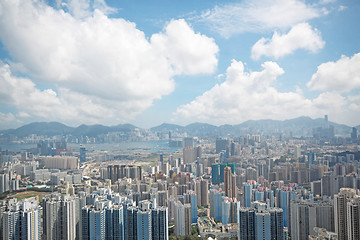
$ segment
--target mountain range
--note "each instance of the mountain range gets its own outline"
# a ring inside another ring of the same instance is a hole
[[[190,136],[200,136],[198,137],[212,136],[227,137],[240,136],[244,134],[281,134],[279,133],[291,134],[294,136],[312,136],[312,129],[325,126],[325,122],[324,118],[312,119],[309,117],[298,117],[298,118],[287,120],[251,120],[235,125],[225,125],[217,126],[205,123],[193,123],[186,126],[164,123],[156,127],[150,128],[151,131],[164,134],[169,132],[186,133]],[[138,127],[130,124],[120,124],[115,126],[91,125],[86,125],[84,124],[77,127],[70,127],[58,122],[34,122],[15,129],[2,130],[0,133],[3,137],[12,135],[20,138],[28,136],[32,134],[49,136],[70,134],[77,137],[84,136],[95,137],[102,134],[106,134],[110,132],[129,132]],[[336,136],[350,136],[351,127],[343,124],[339,124],[332,122],[328,124],[334,126]],[[360,130],[360,125],[355,127]]]

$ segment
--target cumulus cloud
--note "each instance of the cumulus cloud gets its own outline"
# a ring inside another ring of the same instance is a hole
[[[259,72],[253,72],[249,73],[244,70],[244,66],[242,62],[233,60],[230,67],[226,70],[226,81],[221,84],[217,84],[213,88],[197,98],[190,103],[179,107],[175,113],[176,117],[193,118],[214,123],[238,123],[250,119],[273,118],[277,119],[292,116],[299,116],[299,110],[308,107],[309,103],[302,95],[296,92],[281,93],[271,86],[278,76],[283,74],[285,71],[274,62],[266,62],[262,64],[263,70]]]
[[[198,33],[196,35],[194,32],[184,19],[174,21],[173,19],[166,27],[164,33],[154,34],[151,38],[151,42],[153,46],[161,51],[161,54],[167,57],[169,61],[173,66],[176,74],[189,74],[210,73],[214,72],[217,66],[217,56],[219,49],[214,40]]]
[[[327,90],[343,92],[348,92],[354,89],[360,88],[360,52],[351,57],[343,56],[335,62],[330,61],[322,64],[317,68],[317,72],[312,76],[311,80],[307,83],[307,87],[313,90]]]
[[[15,79],[28,87],[39,98],[44,97],[54,105],[72,103],[78,105],[72,114],[70,110],[62,115],[73,119],[81,115],[90,116],[95,119],[113,116],[127,120],[152,105],[153,101],[171,93],[174,89],[175,85],[173,77],[178,74],[212,73],[217,65],[217,56],[218,48],[213,39],[197,33],[183,20],[173,20],[165,28],[163,33],[155,34],[151,40],[141,31],[137,29],[135,23],[119,18],[110,18],[105,14],[111,11],[102,0],[70,0],[59,3],[59,9],[52,8],[41,1],[11,0],[0,1],[0,40],[12,57],[17,69],[21,69],[30,79]],[[55,85],[56,88],[43,91],[37,90],[37,84]],[[43,110],[43,115],[47,115],[47,105],[31,113],[40,115]],[[8,84],[8,88],[15,88],[15,85]],[[160,41],[166,46],[159,46]],[[13,103],[19,108],[21,104]],[[10,102],[2,97],[2,101]],[[175,48],[177,43],[183,43]],[[116,110],[110,110],[113,105]]]
[[[358,119],[360,98],[343,96],[335,92],[325,92],[313,99],[309,99],[305,97],[300,89],[288,92],[280,92],[272,85],[277,78],[284,73],[284,70],[274,62],[265,62],[262,66],[262,70],[258,72],[245,72],[243,62],[233,60],[226,72],[226,79],[223,83],[215,85],[213,88],[199,96],[190,103],[180,106],[175,113],[174,122],[178,119],[187,120],[188,122],[199,121],[208,122],[214,124],[237,124],[247,120],[268,119],[288,119],[304,115],[312,117],[320,117],[325,114],[331,115],[335,121],[344,122],[350,124],[356,123]]]
[[[276,32],[273,34],[272,39],[268,39],[262,38],[256,42],[252,48],[252,59],[258,59],[263,56],[271,57],[277,59],[284,56],[292,53],[298,49],[304,49],[308,50],[312,52],[316,52],[320,49],[324,47],[325,43],[322,39],[320,33],[317,29],[313,29],[308,23],[301,23],[296,25],[286,34],[282,35]]]
[[[214,30],[219,33],[224,37],[229,37],[234,34],[246,32],[261,32],[265,30],[282,29],[286,29],[298,23],[304,22],[324,15],[324,11],[314,5],[307,4],[303,1],[299,0],[260,0],[256,1],[246,0],[239,3],[232,3],[223,5],[219,5],[210,10],[206,11],[196,20],[208,24]]]
[[[0,102],[13,106],[18,110],[17,119],[23,119],[31,117],[39,117],[51,121],[56,121],[60,120],[64,122],[70,122],[94,124],[100,121],[105,123],[110,119],[114,119],[120,122],[119,116],[126,118],[131,118],[135,113],[133,108],[138,111],[142,111],[148,107],[142,100],[131,100],[124,102],[106,99],[95,96],[90,96],[64,88],[60,88],[57,92],[51,89],[39,90],[34,83],[30,79],[22,77],[18,77],[12,74],[10,65],[0,62],[0,85],[2,86],[0,90]]]
[[[6,129],[13,128],[17,126],[21,123],[12,113],[4,113],[0,112],[0,123],[1,121],[0,129]]]

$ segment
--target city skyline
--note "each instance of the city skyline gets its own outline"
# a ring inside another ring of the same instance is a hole
[[[360,52],[359,47],[360,27],[354,24],[359,21],[360,4],[354,0],[345,2],[333,0],[311,1],[292,0],[226,1],[217,2],[201,1],[170,2],[164,1],[146,2],[87,0],[49,1],[11,1],[5,0],[0,2],[0,82],[0,129],[15,128],[31,122],[56,121],[72,126],[91,124],[116,125],[122,123],[130,123],[143,128],[148,128],[166,122],[183,125],[195,122],[204,122],[215,125],[241,123],[248,120],[271,119],[282,120],[305,116],[320,118],[327,113],[333,121],[351,126],[359,125],[360,107]]]

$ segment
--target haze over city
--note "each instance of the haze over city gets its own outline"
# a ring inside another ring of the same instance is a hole
[[[217,240],[360,240],[360,36],[360,0],[152,0],[0,0],[0,239],[9,240]]]
[[[355,126],[360,124],[360,45],[360,4],[357,0],[345,1],[328,0],[314,1],[288,0],[198,1],[114,1],[92,0],[45,1],[1,0],[0,8],[0,129],[15,128],[31,122],[58,121],[68,125],[93,124],[116,125],[122,123],[131,123],[139,127],[148,128],[167,122],[185,125],[194,122],[204,122],[216,125],[241,123],[247,120],[271,119],[282,120],[305,116],[321,118],[327,113],[333,122]]]

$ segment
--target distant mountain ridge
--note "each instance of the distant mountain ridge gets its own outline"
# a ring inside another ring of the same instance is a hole
[[[23,126],[16,129],[12,129],[4,130],[0,131],[4,135],[14,135],[18,137],[24,137],[28,136],[32,134],[41,135],[51,136],[60,135],[70,134],[77,137],[82,136],[96,137],[101,134],[105,134],[111,132],[129,132],[137,128],[133,125],[129,124],[121,124],[114,126],[104,126],[99,124],[93,125],[87,125],[83,124],[75,128],[74,127],[70,127],[58,122],[34,122],[36,123],[31,123]]]
[[[291,134],[297,137],[306,136],[312,136],[314,128],[322,127],[325,126],[325,121],[323,118],[313,119],[309,117],[303,116],[297,118],[286,120],[273,120],[269,119],[259,120],[249,120],[237,125],[230,125],[228,124],[217,126],[205,123],[193,123],[186,126],[174,125],[165,123],[159,126],[151,128],[152,131],[164,132],[176,129],[181,132],[185,132],[191,136],[197,136],[201,137],[206,136],[230,136],[228,137],[238,136],[246,134],[267,134],[267,135],[284,133],[287,134]],[[335,135],[344,136],[349,136],[352,127],[342,124],[338,124],[334,122],[329,122],[329,124],[335,127]],[[360,125],[355,128],[360,129]],[[172,125],[172,128],[168,127]]]
[[[269,119],[261,120],[249,120],[237,125],[230,125],[228,124],[217,126],[205,123],[194,123],[184,126],[166,123],[150,128],[151,131],[165,133],[171,132],[186,133],[190,136],[208,137],[217,136],[227,137],[239,136],[245,134],[278,134],[283,133],[288,134],[292,133],[293,136],[312,136],[313,128],[322,127],[325,123],[324,119],[320,118],[316,119],[312,119],[309,117],[299,117],[294,119],[284,120],[273,120]],[[114,126],[106,126],[98,124],[94,125],[86,125],[84,124],[77,127],[70,127],[58,122],[34,122],[18,128],[5,130],[0,131],[0,135],[13,135],[20,138],[28,136],[32,134],[52,136],[70,134],[77,137],[84,136],[95,137],[102,134],[106,134],[110,132],[128,132],[133,131],[137,127],[131,124],[121,124]],[[343,136],[349,136],[351,131],[351,127],[343,124],[339,124],[332,122],[328,124],[334,126],[336,135]],[[360,125],[356,128],[360,130]]]

